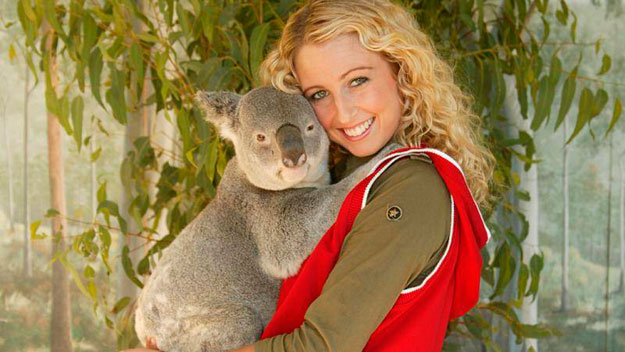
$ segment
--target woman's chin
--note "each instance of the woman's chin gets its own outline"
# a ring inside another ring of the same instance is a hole
[[[373,143],[369,143],[366,141],[364,139],[362,143],[352,143],[348,145],[341,145],[346,149],[353,155],[357,157],[366,157],[377,153],[383,146],[377,147],[377,145]]]

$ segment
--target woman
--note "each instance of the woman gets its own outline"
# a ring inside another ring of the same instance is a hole
[[[404,149],[389,158],[348,196],[335,224],[303,265],[297,276],[287,279],[283,284],[276,314],[265,330],[260,341],[233,351],[241,352],[264,351],[431,351],[440,350],[449,319],[465,314],[477,301],[481,260],[479,250],[489,236],[475,204],[486,205],[493,157],[482,145],[479,135],[479,118],[470,111],[469,100],[454,83],[452,69],[438,57],[428,36],[421,32],[409,12],[387,0],[312,0],[290,16],[276,49],[270,53],[261,67],[263,82],[286,92],[302,94],[309,100],[335,147],[333,160],[351,153],[334,167],[336,178],[343,176],[393,141],[407,147],[427,146],[428,149]],[[365,206],[352,211],[349,206],[360,202]]]

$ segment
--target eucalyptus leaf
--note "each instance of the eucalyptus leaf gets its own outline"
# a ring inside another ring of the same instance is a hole
[[[584,126],[590,119],[591,111],[593,100],[593,95],[589,88],[585,87],[582,91],[579,100],[578,116],[574,130],[572,134],[568,139],[566,143],[570,143],[577,134],[581,131]]]
[[[619,119],[622,111],[622,106],[620,100],[621,99],[616,98],[615,100],[612,117],[609,127],[606,132],[605,135],[607,136],[612,130],[616,124],[616,123]]]
[[[81,96],[76,96],[72,102],[72,109],[71,107],[72,115],[73,136],[78,148],[79,152],[82,145],[82,133],[83,117],[84,105],[83,100]]]
[[[599,88],[593,97],[593,100],[591,105],[590,118],[592,118],[600,114],[603,109],[607,103],[609,98],[607,92],[603,89]]]
[[[82,61],[89,61],[91,56],[91,52],[94,47],[97,40],[98,30],[97,25],[91,16],[87,11],[82,17],[83,38],[82,47]]]
[[[543,122],[549,113],[551,107],[550,94],[550,90],[549,81],[547,77],[543,77],[540,82],[537,95],[536,101],[535,114],[531,126],[531,130],[536,130],[541,127]]]
[[[259,85],[258,68],[264,56],[263,53],[268,34],[270,27],[270,23],[264,23],[259,25],[258,25],[253,29],[250,41],[250,68],[256,85]]]
[[[217,164],[218,150],[219,139],[214,137],[209,146],[208,157],[205,167],[206,175],[211,182],[213,182],[216,168]]]
[[[127,277],[136,285],[140,288],[143,288],[143,285],[136,276],[133,266],[131,258],[129,256],[129,247],[125,244],[122,251],[122,266]],[[122,309],[124,308],[119,308]]]
[[[604,53],[602,60],[602,65],[599,73],[598,74],[598,75],[602,75],[609,71],[611,67],[611,58],[609,55],[605,54]]]
[[[556,130],[564,120],[572,104],[576,89],[576,81],[573,73],[567,77],[564,83],[562,89],[560,105],[557,120],[555,126]]]
[[[59,257],[59,261],[63,264],[64,268],[68,271],[74,280],[74,282],[79,289],[82,293],[84,295],[88,297],[90,297],[90,295],[83,283],[78,272],[77,272],[75,268],[66,258],[67,257],[63,255]]]
[[[117,301],[111,311],[111,313],[116,314],[118,313],[126,307],[131,301],[129,297],[123,297]]]
[[[89,59],[89,74],[91,86],[92,93],[94,97],[100,105],[106,110],[100,94],[100,78],[103,67],[103,60],[99,48],[97,48],[91,52]]]
[[[116,68],[114,64],[110,64],[109,67],[111,74],[111,86],[106,93],[106,99],[113,111],[113,116],[119,123],[124,124],[127,122],[127,112],[125,92],[126,76],[125,71],[119,70]]]

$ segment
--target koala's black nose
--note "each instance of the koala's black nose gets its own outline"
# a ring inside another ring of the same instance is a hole
[[[306,155],[304,147],[304,143],[299,128],[291,124],[285,124],[278,129],[276,133],[276,140],[280,150],[283,164],[288,167],[298,167],[302,165],[306,162]]]

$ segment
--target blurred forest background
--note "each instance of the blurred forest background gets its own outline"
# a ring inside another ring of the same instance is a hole
[[[254,71],[297,1],[145,1],[143,11],[163,10],[163,28],[142,28],[143,20],[123,24],[117,11],[133,1],[96,1],[0,0],[0,351],[112,351],[137,344],[132,331],[132,301],[159,252],[211,198],[232,148],[222,144],[189,104],[190,88],[247,90],[258,81]],[[519,1],[405,1],[444,55],[454,63],[461,83],[476,96],[476,109],[485,119],[487,138],[493,143],[499,164],[494,187],[499,200],[488,216],[494,238],[487,247],[482,300],[471,314],[452,325],[445,350],[544,351],[625,351],[625,126],[619,117],[625,90],[625,7],[622,0]],[[63,128],[62,145],[66,211],[51,210],[46,112],[56,112]],[[55,348],[53,314],[53,262],[66,270],[69,283],[68,331],[73,348]],[[40,17],[52,18],[56,12],[59,22],[51,26],[75,35],[60,36],[54,45],[58,53],[59,91],[52,97],[51,67],[45,52],[53,47],[38,36]],[[491,32],[502,20],[489,21],[487,12],[509,8],[520,19],[515,38],[505,31]],[[520,72],[511,62],[523,62],[522,48],[505,40],[527,37],[527,33],[547,39],[526,50],[533,59]],[[52,222],[61,212],[68,247],[52,255]],[[103,37],[121,29],[135,32],[141,46]],[[205,10],[219,25],[185,16]],[[527,95],[515,94],[513,78],[526,81]],[[77,14],[90,3],[93,17],[81,23]],[[438,26],[469,28],[463,37],[451,30],[437,31]],[[475,40],[463,46],[454,42],[457,38]],[[174,50],[179,50],[174,64],[168,61]],[[115,68],[121,61],[129,70]],[[93,86],[107,90],[104,97]],[[533,11],[537,16],[520,16]],[[162,37],[173,45],[163,45]]]

